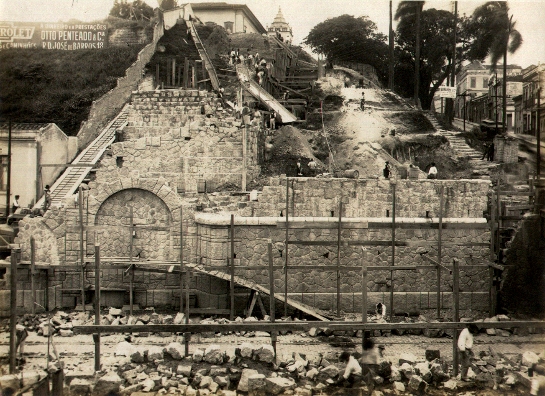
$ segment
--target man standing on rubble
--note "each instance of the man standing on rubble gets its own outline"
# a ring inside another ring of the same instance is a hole
[[[469,324],[468,327],[464,328],[460,333],[457,344],[459,352],[461,368],[461,381],[469,381],[467,376],[471,361],[474,355],[472,350],[473,344],[473,335],[478,333],[478,327],[474,324]]]

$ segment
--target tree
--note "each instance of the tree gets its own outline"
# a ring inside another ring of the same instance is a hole
[[[415,80],[414,85],[414,100],[417,107],[419,103],[420,69],[421,25],[421,15],[425,1],[401,1],[399,4],[394,17],[396,21],[400,19],[411,19],[415,21],[415,60],[414,64],[415,70],[414,76]]]
[[[454,27],[454,15],[448,11],[432,9],[428,9],[421,12],[421,25],[420,34],[422,43],[420,57],[418,79],[416,75],[416,50],[417,44],[415,27],[416,12],[406,14],[400,18],[396,31],[397,56],[398,62],[396,66],[396,87],[403,96],[413,96],[418,88],[419,101],[424,109],[429,109],[434,95],[437,89],[449,75],[453,58],[452,53],[452,34]],[[457,59],[457,67],[465,57],[461,54]],[[418,87],[412,82],[418,80]]]
[[[177,5],[177,0],[158,0],[159,4],[159,7],[163,10],[170,10],[175,8],[179,5]]]
[[[484,58],[490,54],[492,70],[495,70],[499,60],[503,57],[503,99],[502,124],[504,133],[506,128],[507,82],[507,52],[512,54],[518,50],[522,43],[522,36],[516,28],[516,22],[512,20],[513,16],[509,16],[509,8],[507,2],[501,1],[490,1],[476,8],[472,16],[472,27],[476,34],[477,39],[473,43],[471,48],[472,56]]]
[[[110,11],[109,15],[112,16],[124,19],[135,20],[149,20],[153,17],[154,13],[153,9],[147,4],[142,0],[134,0],[131,4],[126,0],[115,0],[112,8]]]
[[[305,44],[309,45],[315,53],[320,53],[325,55],[330,62],[341,61],[347,61],[368,64],[374,66],[381,80],[385,81],[387,75],[388,59],[388,53],[387,36],[381,33],[378,33],[376,24],[364,16],[358,18],[346,14],[338,17],[328,19],[315,26],[304,40]]]

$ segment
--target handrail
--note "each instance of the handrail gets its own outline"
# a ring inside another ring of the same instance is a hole
[[[205,65],[205,67],[209,75],[212,86],[215,91],[219,92],[220,88],[219,80],[214,67],[209,56],[206,51],[204,45],[197,32],[194,24],[192,20],[187,20],[186,23],[190,29],[191,34],[195,44],[200,44],[200,48],[196,45],[199,54]]]

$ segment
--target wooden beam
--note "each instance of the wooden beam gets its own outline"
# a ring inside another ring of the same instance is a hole
[[[393,241],[389,240],[379,241],[357,240],[352,240],[348,241],[343,241],[342,246],[391,246]],[[287,241],[291,245],[314,246],[336,246],[338,241]],[[395,246],[411,246],[415,247],[426,246],[433,246],[438,243],[434,241],[403,241],[395,240]],[[449,243],[442,243],[442,246],[452,247],[453,246],[489,246],[489,242],[477,242],[459,243],[451,242]],[[343,224],[343,229],[345,228]]]
[[[16,342],[17,308],[17,259],[20,252],[20,248],[11,249],[10,286],[10,320],[9,324],[10,328],[9,355],[9,374],[16,374],[16,362],[17,346]]]
[[[295,229],[336,229],[338,226],[336,221],[329,222],[325,221],[297,221],[289,223],[289,227]],[[364,221],[360,222],[343,222],[343,229],[389,229],[393,226],[388,222],[381,222]],[[445,229],[484,229],[489,228],[488,223],[476,223],[472,222],[448,223],[443,222],[442,227]],[[438,229],[440,224],[431,222],[421,223],[410,223],[398,222],[396,224],[396,228],[403,229]],[[286,227],[286,221],[278,221],[276,227],[282,229]]]
[[[81,184],[78,190],[78,197],[79,219],[79,253],[80,263],[79,263],[81,267],[80,271],[80,275],[81,297],[82,310],[84,313],[86,309],[85,306],[85,280],[84,245],[84,233],[83,210],[83,192]]]
[[[251,331],[259,328],[260,331],[270,331],[274,330],[281,331],[305,331],[309,326],[309,322],[277,322],[273,323],[265,322],[260,322],[257,327],[255,321],[248,323],[210,324],[173,324],[151,325],[121,325],[117,326],[105,325],[74,326],[73,331],[78,334],[92,334],[98,331],[103,332],[115,333],[148,332],[188,332],[192,333],[230,331]]]
[[[230,265],[230,270],[231,274],[230,281],[230,320],[234,320],[235,300],[234,292],[235,286],[234,277],[235,267],[234,262],[235,258],[234,245],[234,214],[231,214],[230,223],[230,258],[231,256]]]
[[[95,326],[100,326],[100,299],[101,295],[100,290],[100,245],[95,242],[95,307]],[[95,372],[100,371],[101,367],[100,360],[100,346],[101,340],[100,329],[95,333],[93,333],[93,337],[95,346]],[[85,305],[85,301],[82,301],[82,304]]]
[[[545,321],[512,321],[490,322],[434,322],[408,323],[404,322],[398,323],[368,323],[354,322],[308,321],[306,322],[277,322],[273,323],[265,322],[236,323],[222,324],[186,324],[136,325],[96,325],[74,326],[73,330],[75,334],[92,334],[98,331],[112,333],[151,332],[189,332],[193,333],[206,332],[245,331],[304,331],[314,327],[325,328],[333,330],[381,330],[404,329],[462,329],[473,323],[481,329],[488,328],[545,328]]]

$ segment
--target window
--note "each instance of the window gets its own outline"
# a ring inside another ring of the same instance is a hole
[[[482,88],[488,88],[488,78],[484,77],[482,81]]]
[[[233,27],[234,23],[232,22],[224,22],[224,27],[228,33],[233,33]]]
[[[470,80],[470,88],[476,88],[476,79],[475,77],[471,77]]]

